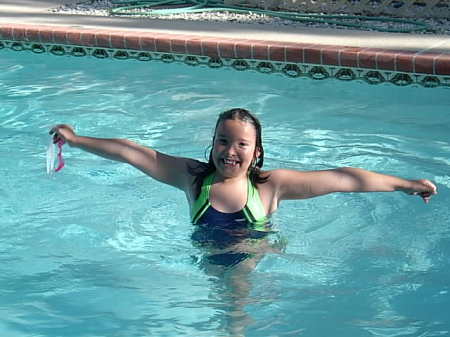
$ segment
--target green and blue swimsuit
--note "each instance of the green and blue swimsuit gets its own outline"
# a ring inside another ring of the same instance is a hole
[[[243,209],[234,213],[223,213],[213,208],[210,202],[210,193],[214,178],[214,172],[204,179],[199,197],[195,201],[191,209],[191,219],[194,224],[206,224],[217,225],[224,224],[229,225],[231,221],[241,225],[247,224],[247,228],[257,231],[266,232],[271,231],[268,227],[269,221],[264,208],[257,189],[250,179],[247,180],[247,202]]]

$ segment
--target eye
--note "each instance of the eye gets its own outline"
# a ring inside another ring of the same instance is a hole
[[[227,140],[223,138],[220,138],[217,140],[218,144],[224,145],[227,144]]]
[[[242,147],[247,147],[248,145],[248,143],[241,142],[240,144],[239,142],[239,146]]]

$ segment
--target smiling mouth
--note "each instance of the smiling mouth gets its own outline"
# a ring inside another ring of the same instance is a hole
[[[235,160],[229,159],[222,159],[222,163],[223,161],[224,165],[229,166],[235,166],[240,162]]]

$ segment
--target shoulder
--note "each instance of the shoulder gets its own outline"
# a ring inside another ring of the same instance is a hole
[[[288,183],[294,179],[295,180],[302,179],[302,178],[307,176],[307,172],[306,171],[302,171],[287,169],[275,169],[273,170],[263,171],[261,175],[269,177],[268,178],[268,182],[274,186]]]
[[[320,183],[322,177],[318,171],[302,171],[287,169],[275,169],[277,170],[266,171],[270,176],[267,182],[268,186],[261,188],[266,190],[266,194],[270,188],[270,192],[278,201],[286,199],[302,199],[310,197],[313,195],[312,191],[314,187]]]
[[[303,172],[286,169],[273,169],[275,170],[262,171],[261,176],[267,178],[264,183],[256,184],[263,204],[268,214],[275,212],[281,200],[285,199],[286,191],[288,191],[290,186],[294,185],[294,181],[298,185],[299,180],[305,180],[299,176],[303,176]]]
[[[285,188],[293,183],[298,183],[302,181],[306,180],[307,173],[302,171],[286,169],[276,169],[272,170],[262,171],[261,174],[262,177],[266,177],[265,183],[259,184],[257,186],[258,188],[266,191],[270,190],[273,194],[278,195],[282,192]]]

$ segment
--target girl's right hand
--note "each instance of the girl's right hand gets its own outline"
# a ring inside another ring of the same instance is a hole
[[[53,135],[53,143],[57,144],[56,143],[60,140],[63,140],[71,146],[76,136],[76,135],[73,129],[70,125],[63,124],[59,124],[52,127],[52,128],[48,134]]]

